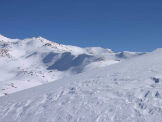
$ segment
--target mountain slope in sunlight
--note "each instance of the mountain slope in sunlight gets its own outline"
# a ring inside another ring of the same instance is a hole
[[[115,121],[124,122],[161,122],[162,120],[161,114],[162,114],[161,84],[162,74],[162,49],[157,49],[155,51],[123,61],[113,65],[102,67],[97,70],[92,70],[81,73],[72,77],[64,78],[51,83],[46,84],[32,88],[9,95],[0,98],[0,122],[6,122],[10,121],[15,122],[21,121],[42,122],[67,122],[71,121],[84,122],[86,121],[91,122],[111,122]]]
[[[53,42],[50,41],[41,37],[37,37],[29,38],[23,40],[17,39],[11,39],[0,35],[0,75],[1,73],[0,81],[0,96],[6,95],[11,93],[32,87],[46,83],[54,81],[59,79],[77,74],[89,70],[97,70],[98,68],[106,66],[117,63],[122,60],[126,60],[125,56],[128,58],[134,57],[139,55],[143,53],[135,53],[127,52],[127,55],[118,53],[115,53],[109,49],[106,49],[98,47],[81,48],[76,46],[64,45]]]

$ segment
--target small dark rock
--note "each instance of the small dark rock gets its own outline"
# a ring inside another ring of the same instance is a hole
[[[155,93],[155,97],[159,98],[160,96],[159,92],[158,91]]]
[[[159,81],[159,78],[152,77],[152,79],[155,83],[159,83],[160,79]]]

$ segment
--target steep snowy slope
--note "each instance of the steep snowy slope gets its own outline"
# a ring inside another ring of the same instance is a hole
[[[98,70],[93,70],[81,73],[74,76],[43,85],[32,88],[6,96],[0,97],[0,121],[3,122],[20,122],[30,121],[37,122],[96,122],[131,122],[162,122],[162,104],[161,93],[162,85],[161,87],[162,77],[162,49],[158,49],[150,53],[135,57],[135,58],[128,59],[114,65],[98,68]]]
[[[124,59],[125,53],[120,56],[120,53],[115,53],[109,49],[104,49],[99,47],[83,48],[68,45],[64,45],[49,41],[41,37],[35,37],[22,40],[18,39],[10,39],[1,35],[0,36],[0,76],[1,74],[0,81],[0,96],[6,95],[11,93],[39,85],[60,79],[69,76],[73,75],[90,70],[95,70],[101,67],[107,66],[118,62]],[[143,53],[135,53],[127,52],[127,58],[136,56]]]

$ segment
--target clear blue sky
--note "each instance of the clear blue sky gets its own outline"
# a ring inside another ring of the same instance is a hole
[[[0,33],[5,36],[12,38],[24,38],[36,36],[40,36],[60,43],[74,45],[83,47],[94,46],[100,46],[106,48],[110,48],[116,51],[128,50],[131,51],[150,51],[156,48],[161,47],[162,35],[162,0],[0,0]]]

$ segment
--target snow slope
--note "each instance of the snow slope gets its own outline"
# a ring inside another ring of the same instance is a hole
[[[98,68],[107,66],[113,64],[117,63],[120,61],[144,54],[142,53],[134,53],[130,52],[124,53],[122,52],[116,53],[108,49],[97,47],[82,48],[74,46],[66,45],[59,44],[48,40],[41,37],[36,37],[24,39],[23,40],[17,39],[11,39],[0,35],[0,76],[1,74],[0,81],[0,96],[3,96],[15,92],[19,91],[46,83],[54,81],[65,77],[72,76],[76,74],[90,70],[97,70]]]
[[[161,87],[162,77],[162,49],[158,49],[153,52],[131,58],[120,62],[116,64],[107,66],[101,67],[96,70],[89,70],[85,72],[80,73],[72,77],[68,77],[46,84],[1,97],[0,98],[0,122],[28,122],[26,121],[35,122],[101,122],[158,122],[162,122],[162,104],[161,93],[162,85]]]

